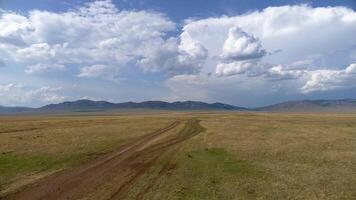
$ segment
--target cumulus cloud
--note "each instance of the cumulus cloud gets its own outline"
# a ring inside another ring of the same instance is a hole
[[[266,55],[266,51],[262,47],[260,41],[252,35],[245,32],[239,27],[230,28],[226,39],[223,45],[222,52],[220,56],[221,60],[216,67],[216,74],[220,76],[228,76],[247,73],[250,76],[255,76],[261,74],[261,66],[259,63],[260,58]]]
[[[301,88],[302,92],[304,93],[308,93],[316,91],[324,91],[333,90],[337,89],[344,88],[356,87],[356,63],[349,65],[346,69],[340,70],[322,70],[310,71],[309,74],[309,78],[305,85]]]
[[[181,41],[178,47],[179,56],[177,60],[181,63],[191,63],[192,67],[194,67],[193,64],[196,63],[196,67],[200,68],[203,67],[204,62],[208,55],[208,52],[206,48],[198,41],[192,38],[189,33],[183,32],[180,36],[180,41]]]
[[[18,89],[22,87],[22,85],[20,85],[9,83],[11,84],[0,85],[0,92],[8,92],[14,89]]]
[[[205,60],[207,56],[207,52],[205,48],[197,41],[193,40],[188,34],[183,34],[180,36],[180,40],[176,38],[170,38],[164,43],[160,43],[155,45],[151,45],[151,47],[146,53],[147,56],[138,61],[139,65],[146,71],[150,71],[154,72],[161,71],[167,71],[170,75],[185,74],[195,74],[199,73],[204,66]]]
[[[223,46],[221,57],[226,60],[239,61],[244,60],[255,59],[263,57],[266,53],[266,51],[262,49],[262,46],[259,40],[254,37],[254,36],[243,31],[241,28],[237,27],[233,27],[229,29],[229,32],[227,38],[224,43]]]
[[[101,65],[102,62],[115,67],[110,67],[114,72],[124,67],[128,67],[135,63],[147,71],[167,71],[173,74],[197,72],[195,62],[203,57],[202,49],[196,41],[190,49],[180,48],[186,44],[179,45],[178,39],[166,37],[167,33],[176,29],[176,25],[163,14],[151,11],[119,11],[110,0],[103,0],[87,3],[83,6],[61,13],[35,10],[29,12],[27,16],[11,12],[4,12],[0,18],[0,49],[10,55],[15,61],[29,65],[34,66],[41,62],[55,65],[62,64],[75,64],[79,66]],[[84,75],[88,77],[101,77],[101,74],[95,75],[93,70],[91,75]]]
[[[64,71],[66,69],[65,65],[59,64],[52,64],[38,63],[40,64],[32,65],[28,66],[25,72],[29,74],[38,73],[53,71]]]
[[[295,79],[275,81],[270,82],[267,80],[260,77],[229,76],[224,77],[210,76],[201,74],[199,75],[179,75],[169,78],[165,83],[170,90],[171,91],[167,97],[167,100],[171,101],[191,99],[201,101],[214,102],[219,101],[242,106],[249,106],[264,105],[275,102],[275,97],[278,96],[279,101],[287,96],[295,94],[302,85]],[[286,84],[286,81],[294,83],[292,84]]]
[[[273,80],[285,80],[302,78],[306,73],[306,70],[300,69],[296,69],[292,68],[294,67],[293,65],[289,66],[288,66],[279,65],[269,68],[265,74],[265,77],[269,78]]]
[[[213,94],[215,91],[209,89],[209,85],[212,83],[211,80],[207,79],[206,78],[199,75],[177,75],[168,79],[165,84],[170,89],[171,93],[166,98],[166,100],[171,101],[183,101],[189,99],[189,100],[204,101],[213,101]]]
[[[193,20],[187,20],[181,29],[177,30],[177,25],[164,14],[155,11],[121,10],[108,0],[86,2],[81,6],[72,8],[67,11],[58,13],[46,11],[34,10],[24,14],[6,11],[0,12],[0,55],[9,67],[13,64],[26,67],[25,72],[30,74],[44,72],[65,70],[69,73],[78,72],[78,74],[72,75],[68,84],[75,82],[74,78],[96,78],[113,80],[132,76],[137,79],[159,85],[165,84],[176,99],[217,99],[221,96],[235,98],[245,98],[245,102],[250,102],[251,98],[267,96],[274,98],[290,93],[303,96],[318,91],[326,91],[354,87],[355,78],[354,71],[355,55],[356,11],[345,7],[324,7],[314,8],[308,5],[270,7],[257,11],[234,16],[224,16]],[[22,90],[29,91],[22,88],[13,88],[12,91]],[[153,78],[147,73],[159,73]],[[349,65],[345,70],[338,68]],[[14,99],[22,99],[18,96]]]
[[[4,84],[0,85],[0,104],[3,105],[10,105],[36,103],[55,103],[65,101],[66,97],[58,93],[62,90],[62,88],[56,87],[46,87],[48,86],[37,88],[32,89],[26,88],[24,84],[18,83],[11,83],[7,84]]]
[[[340,73],[335,69],[340,64],[353,62],[354,43],[348,41],[354,41],[354,34],[356,30],[356,12],[346,7],[326,7],[314,8],[308,5],[296,5],[292,6],[269,7],[262,10],[230,17],[226,16],[187,21],[181,34],[189,34],[192,39],[202,44],[209,54],[206,63],[207,72],[215,72],[221,79],[225,79],[229,76],[238,75],[240,79],[257,84],[251,77],[258,77],[267,81],[271,79],[274,83],[265,82],[266,86],[273,84],[277,81],[282,81],[287,88],[291,85],[312,85],[308,77],[325,77],[327,73]],[[336,51],[344,51],[345,56],[333,57],[329,53]],[[306,86],[302,91],[309,91],[326,90],[321,87],[313,87],[316,89],[308,90]],[[338,88],[347,87],[344,83]],[[266,53],[268,52],[279,52],[277,53]],[[329,63],[333,63],[330,68]]]
[[[300,77],[304,75],[304,71],[299,69],[298,70],[298,66],[306,63],[301,61],[292,63],[289,65],[271,65],[266,63],[262,63],[261,60],[266,54],[266,51],[263,49],[260,41],[252,35],[249,34],[237,27],[232,27],[229,31],[226,41],[224,42],[222,52],[220,56],[221,60],[217,65],[215,71],[218,76],[228,76],[240,74],[244,74],[250,77],[257,77],[257,76],[271,80],[282,80],[295,79]]]
[[[106,79],[110,79],[108,80],[114,79],[118,72],[117,71],[114,67],[108,65],[98,64],[97,65],[93,65],[84,67],[81,68],[78,77],[84,77],[88,78],[93,77],[100,77]]]
[[[33,90],[30,90],[25,93],[27,96],[28,100],[34,100],[34,99],[38,101],[38,100],[46,103],[54,103],[63,102],[66,98],[66,97],[56,93],[63,89],[62,88],[56,87],[57,88],[51,87],[41,87],[41,88]]]
[[[236,61],[238,62],[224,63],[219,63],[216,67],[216,74],[220,76],[223,76],[241,74],[248,72],[252,72],[250,70],[258,63],[254,62]]]
[[[239,27],[245,32],[253,35],[261,41],[265,49],[270,52],[277,50],[283,50],[273,58],[279,58],[283,56],[279,61],[286,61],[291,62],[297,60],[301,60],[301,57],[326,53],[336,49],[343,50],[355,45],[347,41],[352,41],[353,35],[356,29],[356,13],[351,9],[344,7],[326,7],[314,8],[307,5],[297,5],[293,6],[269,7],[262,10],[246,14],[229,17],[225,16],[213,18],[209,18],[192,21],[187,22],[182,31],[189,33],[195,39],[204,45],[213,56],[221,54],[220,50],[226,40],[226,36],[232,27]],[[343,40],[339,40],[342,34]]]

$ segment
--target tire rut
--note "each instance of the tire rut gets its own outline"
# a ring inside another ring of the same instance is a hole
[[[198,134],[205,130],[200,125],[198,119],[192,119],[184,121],[176,121],[168,126],[146,135],[133,142],[128,143],[116,151],[95,160],[89,163],[70,169],[66,170],[45,178],[33,184],[27,186],[21,191],[7,195],[2,199],[29,199],[33,200],[42,199],[123,199],[127,193],[142,176],[150,170],[150,169],[163,154],[176,145]],[[144,147],[147,143],[154,140],[163,134],[179,126],[182,122],[186,122],[184,128],[178,133],[176,137],[163,139],[154,144]]]

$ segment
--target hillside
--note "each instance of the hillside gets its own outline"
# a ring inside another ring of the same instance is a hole
[[[210,110],[233,111],[252,111],[275,112],[334,112],[345,113],[356,112],[356,99],[342,99],[338,100],[308,100],[284,102],[267,106],[255,108],[247,108],[221,103],[208,103],[196,101],[180,101],[169,103],[171,102],[159,101],[130,102],[118,103],[113,103],[105,101],[80,100],[74,101],[69,101],[56,104],[50,104],[39,108],[19,107],[10,107],[0,106],[0,114],[13,114],[30,113],[53,112],[69,112],[92,111],[102,111],[126,109],[126,110],[135,109],[166,110],[172,110],[176,111],[181,110]]]
[[[215,103],[211,104],[203,102],[193,101],[174,102],[172,103],[161,101],[146,101],[138,103],[133,102],[117,103],[112,103],[104,101],[79,100],[77,101],[69,102],[65,102],[57,104],[51,104],[38,109],[42,111],[63,110],[92,110],[99,109],[97,110],[120,109],[148,109],[171,110],[244,110],[245,108],[230,105],[221,103]]]
[[[276,104],[258,108],[254,109],[260,111],[277,112],[356,112],[356,100],[352,99],[343,99],[339,100],[311,100],[293,101]]]
[[[138,103],[132,102],[118,103],[114,103],[103,101],[81,100],[75,101],[69,101],[61,103],[55,104],[50,104],[39,108],[19,107],[8,107],[0,106],[0,113],[5,114],[24,113],[37,112],[57,112],[80,111],[104,111],[118,109],[142,109],[165,110],[247,110],[246,108],[220,103],[209,103],[194,101],[186,101],[178,102],[180,101],[170,103],[162,101],[146,101]]]
[[[6,114],[9,113],[9,114],[12,113],[18,113],[29,112],[35,109],[27,107],[10,107],[0,106],[0,113]]]

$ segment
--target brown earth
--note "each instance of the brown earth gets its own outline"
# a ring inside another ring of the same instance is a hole
[[[144,136],[133,142],[123,145],[117,150],[93,161],[83,165],[54,174],[24,188],[20,191],[7,195],[2,199],[29,199],[33,200],[40,199],[117,199],[122,199],[142,176],[149,172],[150,168],[163,156],[169,156],[174,153],[182,142],[204,131],[204,128],[199,125],[199,120],[194,119],[183,121],[177,121],[166,127]],[[142,189],[136,198],[139,199],[144,195],[145,191],[152,187],[158,177],[154,177]],[[179,127],[185,123],[183,128],[176,135],[170,131]],[[169,158],[166,162],[161,171],[164,171],[169,165]],[[167,136],[164,134],[172,134]]]

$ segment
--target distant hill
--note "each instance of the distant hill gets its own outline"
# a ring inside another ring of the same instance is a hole
[[[196,101],[180,101],[169,103],[171,102],[159,101],[147,101],[136,103],[137,102],[114,103],[103,101],[81,100],[71,101],[55,104],[50,104],[39,108],[19,107],[8,107],[0,106],[0,114],[15,114],[30,113],[53,112],[80,112],[103,111],[125,109],[140,109],[163,110],[176,110],[174,111],[183,110],[190,111],[199,110],[210,110],[233,111],[252,111],[275,112],[339,112],[346,113],[351,112],[356,113],[356,99],[343,99],[339,100],[312,100],[292,101],[256,108],[250,109],[222,103],[208,103]]]
[[[118,109],[143,109],[166,110],[248,110],[245,108],[239,107],[227,104],[219,103],[209,103],[194,101],[185,101],[179,102],[179,101],[171,103],[162,101],[146,101],[138,103],[133,102],[117,103],[113,103],[105,101],[79,100],[75,101],[69,101],[61,103],[55,104],[50,104],[39,108],[19,107],[8,107],[0,106],[0,114],[13,114],[30,113],[53,112],[65,112],[96,111],[104,111]]]
[[[69,101],[61,103],[55,104],[50,104],[36,109],[36,111],[67,111],[86,110],[103,110],[112,109],[116,108],[116,104],[104,101],[100,101],[82,100],[79,100],[75,101]]]
[[[117,103],[112,103],[104,101],[79,100],[78,101],[66,102],[61,103],[57,104],[53,104],[47,105],[38,109],[38,110],[42,111],[73,110],[98,110],[121,109],[148,109],[171,110],[245,110],[245,108],[239,107],[221,103],[213,103],[211,104],[203,102],[193,101],[174,102],[172,103],[161,101],[146,101],[138,103],[133,102]]]
[[[356,112],[356,99],[343,99],[339,100],[309,100],[295,101],[285,102],[277,104],[267,106],[254,109],[255,110],[259,111],[278,112]]]
[[[14,113],[18,113],[29,112],[35,109],[31,108],[25,107],[10,107],[0,106],[0,113],[7,114]]]

